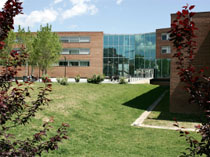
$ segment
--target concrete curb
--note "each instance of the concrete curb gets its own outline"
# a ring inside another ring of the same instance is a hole
[[[179,128],[175,127],[169,127],[159,126],[147,125],[143,124],[144,121],[149,115],[152,111],[158,104],[160,102],[167,92],[167,89],[152,105],[147,108],[147,111],[143,112],[139,117],[139,118],[136,119],[135,122],[132,123],[131,126],[143,127],[148,128],[162,129],[173,130],[179,130]],[[189,128],[184,128],[180,130],[184,131],[196,131],[195,129]]]

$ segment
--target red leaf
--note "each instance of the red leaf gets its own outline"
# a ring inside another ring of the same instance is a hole
[[[195,6],[196,5],[191,5],[189,8],[189,10],[192,10]]]
[[[186,136],[188,134],[190,133],[187,131],[185,131]]]

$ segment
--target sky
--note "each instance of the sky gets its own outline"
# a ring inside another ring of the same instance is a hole
[[[155,32],[156,29],[161,28],[165,28],[170,27],[170,14],[175,13],[182,8],[185,4],[196,5],[195,9],[193,11],[197,12],[201,12],[210,11],[210,0],[21,0],[23,3],[23,14],[19,15],[15,18],[15,31],[17,31],[18,24],[26,28],[30,27],[30,31],[36,31],[40,29],[40,25],[44,26],[48,23],[52,25],[52,31],[102,31],[107,34],[133,34]],[[2,8],[6,0],[0,0],[0,8]]]

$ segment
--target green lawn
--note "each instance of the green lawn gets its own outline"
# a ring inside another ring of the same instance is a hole
[[[15,132],[19,133],[21,138],[31,134],[31,133],[39,130],[43,120],[49,117],[53,116],[55,120],[54,128],[58,127],[63,122],[70,123],[69,134],[69,139],[61,143],[59,149],[42,155],[45,156],[58,157],[56,156],[67,157],[73,156],[76,157],[143,157],[177,157],[186,146],[185,139],[180,137],[178,132],[174,131],[145,128],[138,128],[130,126],[141,113],[145,111],[147,107],[153,103],[166,88],[153,85],[136,85],[102,84],[98,85],[90,84],[70,84],[67,86],[62,86],[54,82],[53,87],[53,92],[48,97],[53,100],[50,105],[40,112],[30,125],[16,129]],[[41,85],[37,83],[34,87]]]

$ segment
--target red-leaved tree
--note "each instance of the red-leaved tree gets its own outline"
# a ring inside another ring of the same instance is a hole
[[[193,66],[193,61],[195,56],[195,52],[197,44],[195,39],[196,37],[195,32],[198,28],[197,29],[193,21],[193,17],[195,13],[191,11],[195,6],[194,5],[190,6],[188,5],[184,6],[182,11],[178,11],[176,19],[172,22],[171,26],[170,35],[170,39],[173,43],[174,49],[175,47],[176,52],[173,57],[177,58],[177,68],[179,71],[178,75],[180,76],[180,80],[185,83],[186,90],[190,96],[189,102],[194,103],[200,106],[206,116],[206,121],[202,122],[202,125],[195,126],[201,136],[201,140],[198,140],[193,137],[189,135],[189,132],[180,130],[180,135],[186,137],[186,141],[191,145],[187,148],[188,152],[184,152],[182,156],[186,156],[205,155],[210,157],[210,77],[205,75],[204,74],[205,70],[209,68],[206,67],[198,70],[199,69]],[[175,126],[179,127],[178,122]]]
[[[15,80],[16,84],[12,83],[14,81],[18,71],[19,67],[24,64],[27,57],[27,55],[23,53],[18,53],[15,51],[7,52],[11,54],[10,55],[7,61],[6,66],[2,67],[2,71],[0,77],[0,156],[11,157],[19,156],[26,157],[39,155],[41,156],[42,152],[45,151],[54,150],[58,148],[58,143],[63,139],[67,139],[67,130],[68,124],[63,123],[60,128],[57,129],[57,131],[53,137],[46,138],[47,134],[51,127],[49,122],[53,122],[53,119],[43,124],[43,129],[38,132],[31,137],[27,137],[21,140],[16,138],[16,136],[9,133],[11,129],[20,125],[27,125],[31,119],[39,111],[41,106],[48,105],[50,100],[45,96],[51,91],[50,79],[44,81],[45,86],[40,88],[40,90],[36,100],[32,102],[27,102],[25,98],[30,97],[30,92],[31,88],[30,86],[31,82],[21,83]],[[22,12],[22,3],[17,0],[7,0],[2,11],[0,11],[0,49],[4,48],[4,44],[3,40],[7,37],[8,33],[13,27],[14,21],[14,17]]]

